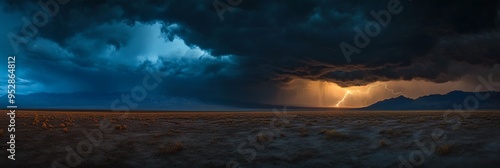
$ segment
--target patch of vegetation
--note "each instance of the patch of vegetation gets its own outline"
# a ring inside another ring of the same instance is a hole
[[[299,135],[303,137],[306,136],[310,135],[309,134],[307,128],[303,127],[304,128],[300,128],[299,131]]]
[[[156,151],[156,155],[160,155],[160,156],[164,155],[168,155],[177,153],[183,150],[184,149],[184,145],[183,144],[179,142],[174,142],[176,143],[171,143],[166,145],[166,146],[160,148]]]
[[[339,138],[344,139],[342,138],[347,138],[347,135],[343,133],[339,132],[338,131],[333,129],[329,130],[324,129],[326,130],[322,130],[321,129],[320,134],[324,134],[326,135],[326,139],[335,139]]]
[[[275,135],[271,133],[261,132],[259,132],[256,136],[256,140],[259,142],[271,142],[275,137]]]
[[[379,148],[388,146],[386,142],[384,140],[380,140],[378,143],[378,146]]]
[[[436,149],[436,153],[442,156],[451,154],[452,150],[452,146],[447,144],[443,144],[445,145],[441,145]]]
[[[127,125],[121,124],[117,124],[116,126],[115,124],[115,129],[118,130],[123,130],[127,129]]]

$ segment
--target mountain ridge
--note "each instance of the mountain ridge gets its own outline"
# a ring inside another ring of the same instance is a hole
[[[437,110],[454,109],[454,104],[460,105],[464,107],[465,103],[468,103],[467,106],[475,106],[477,101],[477,109],[500,109],[500,96],[499,92],[487,91],[489,92],[471,92],[457,91],[453,91],[446,94],[433,94],[420,97],[415,99],[411,99],[403,96],[400,96],[380,101],[362,109],[369,110]],[[481,100],[477,95],[481,95],[490,94],[490,96],[484,100]]]
[[[364,108],[346,109],[312,107],[286,106],[290,110],[320,110],[324,111],[333,110],[437,110],[454,109],[453,104],[458,104],[464,106],[464,100],[470,96],[475,97],[479,104],[478,109],[500,109],[500,92],[473,92],[454,91],[444,94],[432,94],[413,99],[402,96],[382,100]],[[79,92],[69,93],[52,93],[40,92],[23,95],[16,95],[16,105],[23,109],[33,109],[40,110],[44,109],[57,110],[111,110],[111,105],[113,101],[122,99],[121,96],[125,94],[120,92],[106,93]],[[174,110],[189,111],[210,111],[253,110],[274,108],[281,105],[275,105],[256,103],[242,102],[227,100],[216,100],[204,101],[197,99],[174,96],[162,95],[148,95],[145,99],[139,102],[132,101],[138,105],[130,110],[176,111]],[[476,94],[484,95],[490,93],[490,98],[483,100],[479,100]],[[4,107],[8,105],[7,101],[2,101],[0,104]],[[2,95],[0,99],[8,100],[6,95]],[[120,102],[119,106],[125,105],[125,102]]]

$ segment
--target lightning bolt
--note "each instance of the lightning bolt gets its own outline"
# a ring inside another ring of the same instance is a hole
[[[383,85],[384,87],[384,89],[388,90],[391,94],[395,95],[399,95],[403,94],[400,92],[396,92],[392,89],[389,88],[387,84],[376,83],[376,84],[371,84],[367,90],[363,92],[359,90],[356,90],[356,94],[357,93],[369,94],[371,89],[378,86]],[[347,97],[350,95],[354,95],[354,92],[350,90],[347,89],[346,93],[345,94],[341,100],[336,104],[336,107],[339,107],[339,105],[345,102]]]
[[[394,90],[389,88],[388,88],[387,84],[383,84],[385,85],[384,88],[389,91],[394,95],[400,95],[403,93],[399,92],[394,92]]]
[[[336,105],[336,107],[339,107],[339,104],[343,103],[347,97],[348,95],[352,94],[350,90],[347,90],[346,94],[344,96]]]

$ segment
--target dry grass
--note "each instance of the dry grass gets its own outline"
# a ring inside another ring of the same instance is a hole
[[[37,124],[41,121],[38,119],[38,114],[36,113],[34,113],[34,118],[32,124],[33,125],[39,125]]]
[[[416,145],[410,141],[417,130],[415,126],[426,130],[438,124],[443,120],[440,112],[437,120],[429,121],[429,116],[425,125],[397,123],[392,122],[392,118],[410,122],[422,118],[420,113],[402,114],[392,112],[385,116],[380,113],[364,113],[360,117],[355,114],[329,113],[322,116],[317,113],[305,114],[316,117],[312,119],[301,116],[295,118],[292,123],[278,119],[273,124],[278,128],[289,128],[274,135],[276,139],[271,140],[269,135],[258,134],[259,128],[268,127],[275,114],[267,114],[260,118],[261,113],[252,114],[240,113],[231,116],[223,116],[217,113],[197,113],[199,119],[187,121],[189,117],[181,117],[192,114],[160,113],[131,113],[128,118],[120,120],[111,125],[111,129],[118,124],[120,134],[111,134],[111,139],[107,144],[110,148],[98,152],[106,152],[106,156],[124,155],[110,159],[94,157],[86,157],[91,161],[101,161],[107,165],[126,165],[121,167],[130,167],[124,163],[139,156],[134,152],[143,152],[145,157],[141,157],[137,159],[146,159],[151,156],[155,159],[166,159],[159,162],[163,164],[174,163],[192,163],[194,168],[204,166],[194,164],[190,158],[196,155],[207,157],[199,162],[209,162],[209,159],[223,158],[235,153],[239,139],[246,140],[247,132],[262,145],[269,141],[273,142],[266,149],[269,154],[259,155],[254,163],[261,162],[263,158],[270,158],[271,163],[286,162],[304,166],[307,162],[317,160],[317,158],[334,160],[336,155],[348,158],[352,155],[361,160],[371,156],[382,157],[395,151],[412,151]],[[99,121],[118,117],[122,114],[114,113],[97,113],[93,112],[87,115],[83,119],[74,113],[70,113],[75,122],[69,122],[62,112],[51,112],[38,113],[50,115],[39,115],[35,121],[32,113],[23,113],[27,117],[19,120],[19,125],[28,124],[24,127],[28,131],[41,131],[48,136],[37,136],[35,143],[20,147],[33,150],[35,146],[46,145],[47,149],[57,151],[60,147],[56,140],[65,138],[72,144],[78,144],[78,140],[86,137],[78,130],[98,128]],[[442,144],[436,144],[435,155],[441,157],[452,157],[450,159],[461,156],[462,153],[469,154],[476,154],[474,150],[463,150],[465,149],[473,149],[475,143],[470,146],[454,144],[450,146],[441,147]],[[480,119],[468,118],[467,122],[463,122],[463,128],[478,126],[485,128],[492,125],[499,126],[497,121],[485,121],[487,125]],[[115,136],[120,138],[124,136],[131,136],[125,140],[134,139],[139,139],[133,143],[116,141]],[[297,149],[287,150],[283,155],[280,150],[287,149],[287,145],[295,145]],[[469,129],[464,131],[454,132],[453,136],[459,136],[463,133],[473,133]],[[429,138],[427,133],[426,133],[418,137],[424,139]],[[335,147],[334,152],[325,151],[330,147]],[[35,126],[31,126],[29,122],[40,122]],[[1,136],[9,136],[7,130],[3,128],[5,135]],[[35,154],[30,154],[26,157],[36,158]],[[310,143],[319,143],[319,145],[306,146]],[[250,121],[257,123],[266,125],[252,125]],[[352,123],[356,121],[363,121],[360,125]],[[229,126],[219,125],[225,122],[232,125]],[[212,161],[218,166],[224,165],[216,161]],[[240,136],[233,140],[227,137]],[[178,121],[180,125],[175,125],[172,121]],[[197,147],[208,148],[199,151]],[[62,122],[67,127],[59,127]],[[126,128],[124,124],[130,125],[132,128]],[[361,163],[350,166],[363,166]],[[67,133],[63,132],[63,128],[67,128]],[[478,138],[484,135],[477,133]],[[213,117],[220,120],[214,121]],[[124,150],[112,150],[116,148]],[[351,151],[350,147],[356,149]],[[143,139],[144,143],[138,140]],[[490,119],[488,115],[485,119]],[[52,127],[53,131],[48,130]],[[73,132],[69,133],[70,128]],[[250,143],[249,147],[253,148]]]
[[[307,128],[303,127],[304,128],[300,128],[299,131],[299,135],[303,137],[310,135],[309,134]]]
[[[259,132],[256,136],[256,140],[259,142],[268,142],[272,141],[275,137],[274,134],[270,133],[261,133]]]
[[[291,128],[292,126],[288,120],[285,120],[283,121],[279,119],[278,119],[274,121],[274,126],[280,128],[282,127],[287,128]],[[269,121],[266,123],[270,123],[273,121]],[[309,123],[307,124],[311,124],[311,125],[313,124]]]
[[[387,136],[393,138],[402,136],[406,136],[410,133],[412,132],[409,130],[396,129],[388,128],[389,129],[381,130],[379,133],[379,134]]]
[[[387,145],[387,144],[384,140],[380,140],[378,144],[378,146],[379,148],[384,147],[388,146]]]
[[[319,134],[324,134],[329,130],[323,129],[321,130],[320,130]]]
[[[436,153],[442,156],[451,154],[452,146],[447,144],[442,144],[444,145],[440,145],[436,150]]]
[[[184,145],[183,144],[179,142],[174,142],[176,143],[171,143],[166,145],[166,146],[160,148],[156,151],[156,155],[165,155],[174,154],[179,152],[183,150],[184,149]]]
[[[392,135],[397,133],[391,128],[388,128],[390,129],[383,130],[378,133],[381,134],[385,134]]]
[[[181,131],[173,129],[170,129],[169,132],[174,133],[181,133]]]
[[[115,129],[118,130],[125,130],[129,127],[127,125],[121,124],[117,124],[116,126],[115,124]]]
[[[320,134],[324,134],[326,135],[326,139],[330,139],[343,138],[347,138],[347,135],[344,134],[333,129],[331,130],[322,130],[321,129]]]

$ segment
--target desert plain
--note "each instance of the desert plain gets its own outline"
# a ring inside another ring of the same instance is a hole
[[[15,151],[15,161],[7,160],[9,144],[8,117],[2,117],[0,121],[1,129],[2,151],[1,167],[197,167],[498,167],[500,163],[500,111],[478,111],[463,113],[447,113],[443,111],[358,111],[354,110],[310,111],[294,111],[278,108],[273,110],[256,112],[241,111],[233,112],[142,112],[68,111],[54,111],[18,110],[16,114]]]

